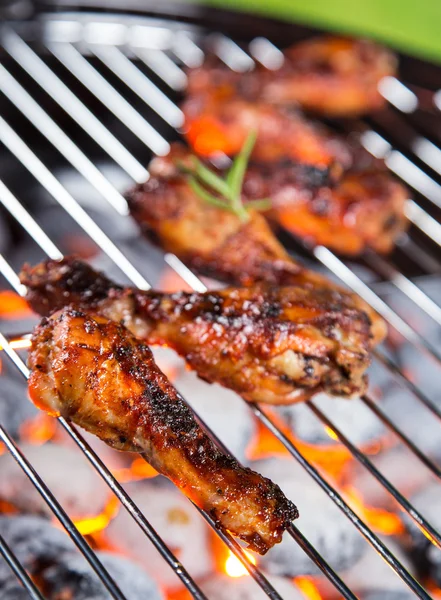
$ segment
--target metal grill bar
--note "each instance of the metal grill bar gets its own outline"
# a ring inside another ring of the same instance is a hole
[[[8,545],[0,534],[0,552],[4,559],[11,568],[24,587],[28,592],[31,599],[34,600],[45,600],[29,576]]]
[[[149,80],[145,76],[133,62],[117,47],[110,45],[99,46],[95,44],[91,46],[94,53],[99,59],[149,106],[171,126],[177,128],[183,126],[184,118],[182,111],[163,93]]]
[[[422,516],[387,479],[381,473],[366,456],[353,444],[348,439],[322,411],[315,405],[313,401],[309,401],[307,404],[314,414],[327,426],[332,430],[342,444],[350,450],[351,454],[366,468],[393,497],[398,503],[412,518],[423,531],[430,536],[429,538],[437,547],[441,548],[441,535]]]
[[[380,553],[383,557],[406,582],[416,593],[419,597],[426,598],[430,598],[419,585],[404,569],[404,572],[400,573],[400,568],[403,569],[402,565],[392,556],[384,545],[385,554],[383,554],[383,549],[380,541],[380,546],[377,547],[375,544],[375,537],[379,541],[378,539],[363,522],[359,520],[359,524],[357,527],[365,536]],[[417,221],[419,227],[430,237],[439,243],[440,237],[436,237],[436,235],[440,226],[438,223],[417,205],[413,202],[407,206],[411,206],[410,212],[412,213],[413,218],[410,219]],[[431,402],[431,401],[426,398],[425,395],[420,392],[413,383],[407,380],[403,374],[399,372],[399,371],[395,365],[380,355],[380,360],[385,361],[383,364],[393,372],[397,376],[401,378],[401,382],[414,392],[420,400],[422,400],[426,406],[432,410],[437,416],[441,416],[441,414]],[[306,465],[312,469],[314,469],[301,455],[295,448],[293,444],[288,440],[283,441],[281,440],[285,447],[292,446],[295,452],[297,452],[306,464]],[[270,427],[269,427],[271,431],[275,434],[279,440],[281,435],[283,437],[284,434],[278,430],[278,428],[272,423],[274,430]],[[333,498],[335,491],[330,485],[327,492],[330,497]],[[173,264],[173,260],[177,257],[171,257],[169,256],[165,258],[169,264]],[[360,525],[366,527],[368,535],[365,535],[360,527]],[[345,512],[345,509],[341,507],[346,505],[346,506],[349,511],[351,510],[341,498],[343,505],[339,507]],[[193,274],[193,283],[196,281],[203,285]],[[402,170],[403,163],[398,160],[398,166]],[[322,487],[324,483],[326,484],[325,480],[321,481],[317,481]],[[401,319],[386,305],[385,305],[388,310],[392,311],[392,314]],[[253,411],[260,411],[259,407],[253,407]],[[412,333],[418,336],[419,335],[410,328],[409,328]],[[84,60],[85,63],[88,64],[86,60],[79,54],[79,57]],[[16,277],[15,273],[9,271],[9,275],[13,275]],[[175,266],[179,266],[180,261],[176,262],[175,260]],[[398,167],[394,162],[395,161],[391,161],[393,166]],[[431,191],[432,193],[437,189],[432,187]],[[195,285],[196,289],[200,289],[200,285]],[[63,99],[64,106],[63,104],[61,104],[65,109],[66,105]],[[2,266],[1,257],[0,255],[0,267]],[[357,519],[359,518],[353,512],[354,517]],[[268,418],[264,413],[260,413],[266,418]],[[408,327],[406,323],[403,320],[404,326]],[[431,352],[430,346],[426,351]],[[269,421],[269,425],[266,422],[267,426],[272,425],[271,424],[271,421]],[[430,182],[435,183],[434,181],[429,178]],[[179,273],[182,275],[182,269],[180,269]],[[309,469],[304,465],[303,465],[308,471],[309,473]],[[411,579],[407,581],[407,575]],[[360,281],[364,286],[365,284],[361,280]],[[340,265],[338,265],[338,270],[340,270]],[[317,472],[317,475],[320,479],[320,476]],[[373,536],[373,538],[369,539],[370,536]],[[427,180],[424,180],[426,184],[427,184]],[[437,197],[436,193],[433,197]],[[335,274],[339,275],[339,271]],[[415,583],[417,587],[413,587]],[[431,468],[428,464],[425,465]],[[347,597],[354,597],[352,596],[344,596]],[[418,451],[417,447],[414,449]],[[415,455],[418,453],[414,451]],[[190,42],[194,45],[193,41]],[[74,96],[75,100],[78,99]],[[121,117],[117,114],[118,118]],[[80,77],[77,76],[80,80],[81,81]],[[17,283],[16,279],[14,283]],[[80,103],[81,107],[83,105]],[[395,150],[391,152],[396,152]],[[423,172],[420,170],[421,174]],[[73,198],[71,199],[75,202]],[[142,287],[141,285],[137,287]],[[321,418],[318,414],[317,416]],[[395,157],[398,155],[394,155]],[[291,449],[291,453],[293,453]],[[349,517],[351,520],[353,519]],[[390,144],[389,147],[390,150]],[[378,352],[377,355],[378,358]],[[435,410],[433,410],[436,409],[436,413]],[[374,543],[371,542],[374,541]],[[439,360],[439,355],[438,358]]]
[[[50,490],[14,442],[0,424],[0,439],[7,448],[15,460],[26,475],[63,526],[75,544],[84,556],[103,583],[114,600],[127,600],[99,559],[82,536]],[[7,355],[11,358],[11,350],[7,341],[0,332],[0,344]],[[23,365],[25,371],[28,369]]]
[[[116,163],[136,181],[140,183],[148,179],[148,172],[121,143],[95,116],[55,74],[31,48],[11,29],[3,26],[2,33],[2,44],[5,49],[16,61],[41,87],[49,92],[52,98],[61,106],[67,106],[69,115],[114,159]]]
[[[123,214],[127,214],[127,205],[125,200],[86,156],[71,140],[62,130],[33,99],[2,65],[0,65],[0,89],[5,95],[37,128],[70,162],[100,194],[104,195],[117,211]]]
[[[142,289],[148,289],[149,285],[144,278],[103,231],[96,224],[86,212],[74,199],[40,160],[14,131],[4,119],[0,116],[0,139],[4,144],[28,169],[32,174],[52,196],[108,256],[112,259],[122,272],[127,274],[134,283]]]
[[[436,476],[441,479],[441,469],[430,460],[410,439],[407,435],[394,424],[391,420],[368,395],[365,395],[360,398],[380,420],[404,443],[413,454],[417,456],[420,461]]]
[[[415,594],[419,597],[427,600],[430,596],[425,591],[422,587],[396,558],[382,541],[378,537],[366,524],[363,520],[359,518],[335,488],[334,488],[323,478],[314,466],[310,463],[298,449],[294,443],[283,433],[264,410],[256,405],[250,405],[255,414],[266,426],[316,482],[325,492],[372,546]]]
[[[441,411],[411,380],[408,375],[403,373],[390,359],[380,352],[374,350],[374,356],[386,369],[392,373],[395,379],[396,379],[406,388],[423,404],[441,421]]]
[[[334,254],[328,249],[322,246],[318,246],[311,250],[313,255],[325,266],[376,310],[381,315],[402,335],[418,349],[441,364],[441,352],[429,342],[428,342],[402,319],[395,311],[370,288]]]
[[[79,52],[74,46],[68,43],[58,43],[54,44],[48,44],[48,48],[69,71],[81,82],[110,110],[144,143],[156,154],[161,155],[168,154],[170,147],[168,143],[128,102]]]

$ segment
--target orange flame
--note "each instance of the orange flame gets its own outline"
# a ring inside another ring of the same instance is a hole
[[[228,556],[225,562],[225,571],[227,575],[233,578],[236,578],[244,576],[249,575],[248,571],[239,559],[230,551]],[[256,564],[256,560],[254,556],[248,551],[244,550],[245,555],[254,566]]]
[[[297,587],[301,592],[305,599],[310,600],[322,600],[322,597],[315,585],[310,577],[302,576],[294,578],[294,582]]]
[[[115,517],[119,510],[119,501],[115,496],[111,496],[102,513],[96,516],[92,517],[74,520],[74,523],[81,534],[86,535],[94,534],[105,529],[113,518]]]
[[[37,445],[41,445],[53,438],[56,432],[56,420],[52,417],[45,413],[42,412],[37,414],[34,418],[27,421],[20,426],[20,436],[25,441]]]
[[[349,484],[345,489],[345,493],[348,502],[355,511],[372,526],[374,530],[385,535],[397,535],[404,532],[404,526],[399,516],[386,510],[367,506],[363,501],[358,491],[351,486]]]
[[[0,317],[4,319],[16,319],[28,317],[32,313],[25,299],[20,296],[15,292],[7,290],[0,292]]]
[[[351,452],[343,445],[339,443],[321,444],[310,444],[299,439],[291,432],[284,421],[274,412],[266,409],[277,426],[306,458],[337,481],[341,481],[346,467],[353,459]],[[289,452],[279,440],[262,423],[258,421],[256,434],[247,449],[247,457],[251,460],[259,460],[273,455],[290,456]],[[362,446],[362,451],[370,456],[376,454],[390,443],[389,439],[385,437],[380,440],[375,440]],[[338,440],[337,436],[330,428],[325,426],[325,431],[332,440]]]
[[[115,477],[121,482],[137,481],[143,479],[152,478],[158,475],[158,472],[148,463],[141,457],[136,457],[129,468],[113,469],[112,472]]]

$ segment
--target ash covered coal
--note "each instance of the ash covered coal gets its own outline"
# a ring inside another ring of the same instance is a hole
[[[372,591],[366,590],[359,594],[360,600],[414,600],[415,596],[412,591],[401,591],[379,590]]]
[[[389,389],[385,395],[382,403],[382,407],[384,411],[391,419],[415,444],[419,448],[435,462],[441,465],[441,433],[438,420],[434,418],[432,413],[423,406],[413,395],[399,387],[396,386]]]
[[[169,548],[171,548],[193,577],[197,578],[205,576],[212,572],[214,566],[209,544],[209,530],[205,522],[192,504],[167,480],[161,477],[157,477],[151,480],[127,484],[126,489],[134,501]],[[168,587],[175,587],[181,584],[176,575],[156,550],[125,510],[121,510],[111,522],[105,532],[108,541],[111,547],[148,568],[149,572],[158,582]]]
[[[368,407],[359,398],[350,400],[341,398],[334,398],[324,394],[319,394],[314,399],[314,403],[349,439],[353,444],[362,445],[376,441],[384,435],[384,426]],[[295,436],[305,442],[320,445],[339,444],[330,438],[321,422],[306,405],[302,404],[289,406],[279,407],[278,411],[284,419]]]
[[[418,458],[402,445],[399,445],[381,452],[369,459],[375,466],[405,497],[409,497],[428,484],[432,479],[431,473],[423,466]],[[359,492],[368,506],[383,508],[396,512],[397,508],[396,502],[384,487],[359,463],[355,463],[349,467],[345,477],[347,482],[355,487]]]
[[[26,389],[22,381],[17,381],[13,378],[2,374],[0,390],[0,422],[7,432],[17,441],[20,437],[20,431],[23,425],[38,414],[38,411],[28,398]]]
[[[109,499],[110,492],[105,484],[98,476],[80,451],[49,442],[42,446],[27,444],[21,446],[22,451],[55,495],[63,507],[72,518],[87,518],[101,514]],[[2,475],[0,482],[0,499],[12,504],[21,512],[44,515],[50,518],[54,515],[36,489],[9,453],[5,453],[0,458],[0,471]]]
[[[400,578],[369,544],[365,552],[359,561],[350,569],[341,574],[347,585],[352,589],[361,600],[372,598],[389,598],[392,600],[397,596],[397,600],[406,600],[414,597],[412,592],[408,589],[406,585]],[[394,538],[386,536],[379,535],[380,539],[405,568],[413,575],[415,575],[415,569],[410,558],[404,550]]]
[[[77,600],[109,600],[111,597],[97,576],[66,534],[56,528],[43,518],[28,516],[0,517],[0,533],[38,586],[47,600],[64,600],[70,598]],[[163,596],[145,571],[129,560],[103,552],[97,552],[98,557],[126,596],[134,600],[161,600]],[[29,599],[27,593],[23,594],[23,589],[6,562],[0,562],[0,599],[16,600]]]
[[[408,544],[422,574],[427,575],[436,582],[437,585],[441,587],[441,550],[436,546],[431,543],[419,528],[411,519],[407,514],[403,518],[408,534]],[[410,498],[411,502],[437,531],[441,531],[441,486],[436,483],[432,483]]]
[[[44,581],[44,590],[49,600],[63,600],[68,597],[77,600],[110,600],[111,597],[100,580],[83,557],[78,554],[68,554],[55,564],[44,571],[43,577]],[[154,582],[138,565],[124,558],[106,552],[97,552],[96,555],[111,575],[126,597],[135,600],[160,600],[164,597]]]
[[[338,571],[347,569],[356,563],[365,551],[366,545],[363,539],[354,526],[301,467],[291,459],[272,458],[252,463],[252,468],[277,483],[289,498],[295,500],[300,512],[298,527],[322,556]],[[283,541],[277,545],[265,556],[260,559],[263,567],[272,575],[291,577],[302,575],[315,575],[321,573],[294,540],[285,534]]]
[[[54,527],[44,518],[32,516],[0,516],[0,534],[15,554],[20,562],[31,574],[35,574],[54,562],[62,558],[64,554],[74,551],[74,545],[68,536],[60,530]],[[15,583],[16,578],[5,561],[0,561],[0,590]]]
[[[200,586],[202,590],[210,600],[266,600],[268,596],[251,577],[232,578],[225,575],[217,574],[203,581]],[[291,580],[280,577],[268,577],[269,581],[284,600],[303,600],[304,597],[297,587]]]

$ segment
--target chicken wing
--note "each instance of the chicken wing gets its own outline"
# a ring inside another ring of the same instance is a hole
[[[43,320],[34,332],[29,359],[31,374],[29,385],[31,398],[37,406],[53,415],[62,415],[94,434],[111,446],[120,450],[142,453],[158,471],[168,477],[199,506],[212,516],[219,526],[246,541],[252,549],[262,554],[281,540],[283,532],[292,520],[299,516],[296,508],[271,481],[238,464],[236,460],[222,453],[213,443],[196,422],[190,410],[166,377],[155,364],[150,349],[136,339],[122,326],[101,316],[86,314],[69,307]]]
[[[188,71],[188,91],[191,96],[210,96],[221,99],[234,95],[250,100],[260,100],[283,105],[297,105],[306,110],[328,116],[351,117],[371,112],[382,107],[385,102],[377,87],[383,77],[396,75],[397,58],[388,50],[370,41],[330,36],[322,36],[298,43],[284,51],[282,64],[279,68],[271,69],[258,65],[251,71],[244,73],[234,72],[211,56],[201,67]]]
[[[176,160],[185,160],[186,152],[177,146],[167,157],[154,159],[151,164],[149,181],[136,187],[127,196],[131,213],[147,237],[166,251],[174,253],[191,268],[200,273],[234,285],[249,285],[261,282],[281,286],[291,285],[308,287],[312,289],[326,288],[339,296],[343,305],[365,311],[371,319],[373,343],[379,343],[386,335],[386,323],[359,297],[339,287],[324,277],[307,269],[292,259],[276,238],[262,214],[250,210],[250,220],[244,224],[233,214],[205,202],[191,190],[186,179],[176,167]],[[244,184],[250,196],[251,189]]]
[[[280,163],[262,163],[250,165],[244,185],[243,193],[245,201],[263,197],[271,198],[271,209],[265,216],[300,238],[314,245],[320,244],[346,255],[358,255],[366,248],[370,248],[380,253],[386,253],[391,251],[400,235],[407,229],[408,225],[404,210],[408,194],[407,189],[385,170],[380,166],[364,170],[354,170],[343,175],[340,181],[331,186],[312,187],[297,165],[285,161]]]
[[[273,202],[272,219],[296,235],[317,244],[322,244],[343,254],[358,255],[367,247],[383,253],[392,250],[399,235],[407,228],[408,222],[404,214],[404,205],[408,195],[406,188],[387,172],[383,162],[374,159],[362,148],[354,135],[350,142],[319,128],[294,112],[287,113],[276,107],[237,99],[219,102],[198,98],[188,100],[184,106],[187,126],[186,137],[195,151],[203,156],[215,156],[217,150],[232,156],[240,150],[250,130],[255,129],[258,133],[244,190],[244,197],[270,197]]]
[[[28,287],[28,302],[38,313],[46,315],[68,304],[96,312],[124,325],[134,334],[152,344],[166,345],[175,349],[204,380],[218,383],[239,393],[245,400],[276,404],[289,404],[307,399],[322,389],[333,395],[346,396],[363,393],[366,387],[365,372],[370,362],[371,331],[369,319],[365,313],[352,307],[347,307],[339,294],[328,288],[308,288],[301,286],[268,288],[260,286],[203,293],[181,293],[170,294],[119,287],[84,263],[73,258],[67,258],[60,262],[49,261],[23,271],[22,280]]]

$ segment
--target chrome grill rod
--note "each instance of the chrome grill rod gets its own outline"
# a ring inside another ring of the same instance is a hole
[[[11,28],[3,27],[1,34],[1,41],[4,48],[24,70],[39,86],[50,94],[51,98],[61,106],[100,146],[120,167],[136,181],[140,183],[148,179],[148,171],[95,116],[27,44]]]
[[[29,594],[30,598],[33,600],[45,600],[26,571],[21,564],[15,555],[2,536],[0,534],[0,553],[3,557],[5,561],[20,581]]]

